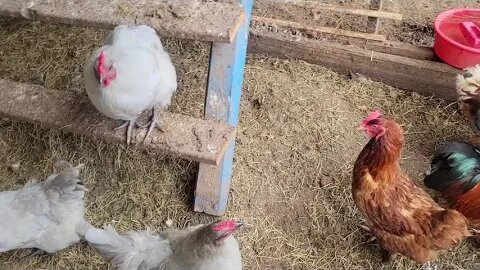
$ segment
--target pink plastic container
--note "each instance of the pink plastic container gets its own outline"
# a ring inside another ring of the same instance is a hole
[[[457,68],[463,69],[480,63],[480,9],[454,9],[443,12],[436,17],[434,24],[435,35],[434,46],[434,51],[436,55],[446,63]]]

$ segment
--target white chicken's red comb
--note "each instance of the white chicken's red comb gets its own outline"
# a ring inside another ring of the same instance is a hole
[[[381,115],[381,114],[379,110],[373,110],[375,111],[371,111],[362,121],[362,124],[367,125],[371,120],[378,119]]]
[[[236,222],[233,220],[224,220],[213,226],[212,230],[215,231],[230,230],[234,230],[236,227]]]

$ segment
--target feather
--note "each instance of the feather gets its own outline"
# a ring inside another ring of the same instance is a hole
[[[448,192],[448,189],[456,188],[459,192],[464,193],[468,192],[480,182],[480,157],[479,150],[467,143],[459,142],[448,142],[436,151],[436,154],[431,163],[431,173],[425,177],[424,182],[427,187],[440,191]],[[451,190],[451,192],[457,192],[457,190]]]
[[[391,252],[399,253],[417,262],[422,263],[433,260],[437,257],[438,251],[453,247],[459,243],[464,237],[469,235],[466,218],[456,210],[444,209],[437,204],[426,192],[415,184],[402,170],[399,163],[404,140],[402,128],[392,119],[378,118],[379,123],[385,127],[385,132],[380,139],[373,137],[358,156],[354,166],[352,182],[352,195],[356,205],[365,218],[367,224],[378,240],[381,245]]]
[[[119,235],[111,225],[107,225],[102,229],[98,229],[92,228],[87,231],[85,238],[88,243],[95,248],[108,260],[114,265],[116,270],[152,269],[158,266],[170,256],[172,252],[168,241],[162,238],[153,235],[147,231],[143,231],[139,232],[131,231],[124,235]]]
[[[83,195],[86,189],[78,177],[81,166],[64,168],[59,174],[52,174],[44,182],[38,182],[34,180],[29,181],[24,187],[19,190],[0,192],[0,241],[1,251],[23,248],[36,248],[49,253],[55,252],[65,248],[79,241],[83,235],[76,230],[81,227],[86,227],[90,226],[84,219]]]

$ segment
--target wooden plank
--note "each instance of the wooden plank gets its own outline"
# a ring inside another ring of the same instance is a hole
[[[403,56],[410,58],[422,60],[439,61],[435,54],[431,47],[425,47],[407,43],[385,40],[387,41],[364,40],[350,37],[342,36],[337,36],[330,42],[336,42],[348,46],[354,46],[368,50],[396,55]],[[276,33],[279,35],[286,35],[281,33]]]
[[[364,49],[373,51],[402,56],[414,59],[436,61],[437,58],[432,48],[428,47],[422,47],[411,44],[399,42],[391,41],[380,41],[351,39],[347,38],[344,38],[339,41],[343,41],[343,44],[357,46]]]
[[[372,33],[378,33],[380,26],[380,19],[377,17],[373,16],[369,16],[368,18],[367,25],[367,32]],[[381,10],[383,5],[383,1],[381,0],[371,0],[370,3],[370,9],[379,11]]]
[[[194,9],[187,7],[188,3],[180,4],[175,0],[140,0],[136,1],[122,0],[103,1],[97,0],[0,0],[0,15],[23,17],[28,19],[75,25],[112,29],[117,25],[123,23],[129,23],[146,24],[157,30],[161,36],[216,42],[222,42],[229,43],[233,40],[239,27],[245,19],[245,14],[240,5],[214,2],[200,2]],[[188,12],[184,12],[185,8]]]
[[[316,33],[323,33],[337,35],[345,36],[364,39],[381,41],[385,41],[386,37],[383,35],[374,34],[358,32],[339,29],[327,27],[322,27],[318,26],[314,27],[307,26],[301,23],[281,20],[256,16],[252,16],[252,20],[258,23],[271,24],[283,27],[287,27],[294,28],[311,32]]]
[[[263,53],[285,58],[297,58],[312,63],[321,65],[343,73],[356,72],[399,88],[414,91],[427,96],[435,96],[450,101],[456,100],[455,81],[456,74],[462,71],[445,64],[437,62],[414,59],[400,56],[374,52],[316,40],[311,40],[303,38],[299,40],[291,37],[280,37],[269,34],[253,34],[250,39],[249,46],[250,52]]]
[[[242,5],[248,18],[241,27],[235,40],[232,44],[226,44],[214,43],[212,47],[205,108],[205,118],[227,121],[231,126],[237,126],[239,114],[246,54],[248,40],[249,24],[254,0],[242,0]],[[233,139],[228,148],[220,165],[216,166],[200,163],[197,181],[197,186],[195,194],[195,203],[194,210],[198,212],[203,212],[213,215],[222,215],[226,212],[232,174],[235,143]]]
[[[64,91],[48,90],[41,86],[25,84],[0,79],[0,116],[18,121],[39,124],[46,127],[91,137],[115,143],[125,143],[125,130],[115,131],[111,130],[120,123],[104,116],[95,109],[86,95],[80,95]],[[154,130],[142,146],[151,149],[169,153],[183,158],[211,164],[219,164],[228,146],[235,136],[235,128],[223,122],[217,121],[197,119],[189,116],[169,113],[164,113],[161,118],[162,125],[166,132]],[[145,129],[135,129],[132,135],[132,143],[140,143],[145,135]],[[140,122],[146,122],[146,114]]]
[[[322,3],[317,1],[301,0],[284,0],[280,2],[287,3],[306,8],[343,13],[351,14],[355,15],[366,16],[396,20],[402,20],[403,17],[402,14],[375,10],[346,8],[341,6]],[[277,3],[279,2],[275,1]]]

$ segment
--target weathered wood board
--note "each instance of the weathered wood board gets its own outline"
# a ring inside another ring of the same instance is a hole
[[[415,59],[406,57],[354,48],[339,44],[304,38],[282,36],[269,33],[253,33],[250,38],[249,48],[251,52],[269,54],[274,56],[300,59],[312,63],[321,65],[343,73],[356,72],[367,76],[398,88],[411,90],[427,96],[431,95],[451,101],[456,100],[455,83],[455,76],[461,71],[446,64],[438,62]]]
[[[29,19],[82,26],[86,26],[110,29],[121,23],[131,23],[146,24],[158,31],[161,36],[216,42],[223,42],[228,43],[233,40],[239,27],[245,19],[244,9],[240,5],[212,2],[201,2],[193,4],[187,1],[183,3],[175,0],[139,0],[135,1],[123,0],[113,0],[109,1],[97,0],[0,0],[0,15],[19,17]]]
[[[125,130],[112,131],[114,127],[118,126],[120,122],[107,118],[95,109],[86,95],[80,95],[64,91],[48,90],[41,86],[13,82],[8,80],[0,79],[0,116],[14,120],[37,124],[50,128],[82,135],[93,137],[98,139],[116,143],[125,143]],[[163,132],[155,129],[142,146],[142,143],[146,129],[134,129],[132,136],[132,143],[140,143],[139,146],[168,153],[183,158],[214,165],[219,164],[229,144],[235,137],[235,128],[221,121],[199,119],[183,115],[164,112],[161,117],[160,122]],[[146,123],[146,114],[140,122]]]

